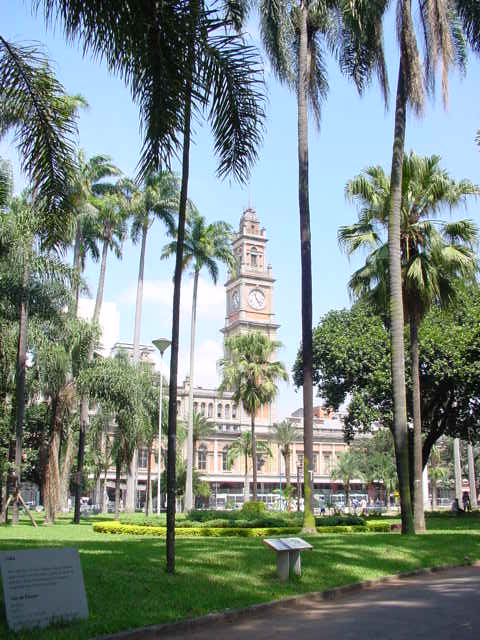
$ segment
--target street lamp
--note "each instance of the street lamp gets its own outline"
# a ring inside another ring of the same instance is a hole
[[[160,377],[159,415],[158,436],[158,453],[157,476],[157,515],[160,515],[161,507],[161,447],[162,425],[162,402],[163,380],[163,376],[162,372],[163,368],[163,357],[164,353],[171,343],[171,341],[165,338],[162,338],[151,341],[159,351],[161,356]]]

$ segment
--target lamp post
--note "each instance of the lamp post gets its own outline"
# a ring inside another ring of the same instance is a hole
[[[162,402],[163,380],[163,357],[164,353],[171,343],[171,341],[165,338],[161,338],[152,341],[154,345],[159,351],[161,356],[160,377],[159,413],[158,438],[158,452],[157,475],[157,515],[160,515],[161,509],[161,447],[162,425]]]

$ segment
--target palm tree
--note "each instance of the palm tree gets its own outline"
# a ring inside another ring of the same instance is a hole
[[[203,415],[197,412],[194,412],[193,417],[193,460],[195,460],[197,442],[201,440],[207,438],[212,437],[216,433],[216,429],[214,423],[209,420]]]
[[[277,381],[289,379],[284,364],[273,360],[275,351],[282,346],[280,342],[271,340],[264,334],[260,332],[252,332],[248,334],[233,336],[225,340],[225,350],[226,356],[218,362],[222,376],[222,382],[219,388],[219,392],[228,391],[233,391],[233,399],[237,404],[241,402],[251,421],[251,435],[253,482],[253,501],[257,500],[257,479],[255,417],[261,406],[271,403],[278,393]]]
[[[199,274],[205,268],[215,285],[219,276],[218,261],[233,269],[235,262],[235,258],[231,248],[232,230],[229,224],[222,221],[207,224],[205,218],[193,209],[188,221],[185,233],[183,261],[185,267],[192,266],[194,275],[191,320],[189,404],[187,446],[187,473],[185,497],[185,510],[190,511],[193,507],[193,462],[194,458],[193,435],[194,412],[193,404],[196,316]],[[177,242],[173,241],[166,246],[161,254],[163,259],[177,252]]]
[[[401,237],[402,299],[410,329],[412,396],[414,431],[414,499],[415,531],[425,531],[422,488],[422,451],[418,330],[425,315],[434,303],[451,304],[455,298],[457,278],[472,278],[477,268],[476,258],[473,247],[478,237],[476,225],[470,221],[444,222],[436,218],[444,207],[454,208],[464,203],[467,196],[480,193],[479,189],[468,180],[454,181],[440,166],[440,158],[436,156],[422,158],[412,152],[404,157],[402,176]],[[372,250],[364,266],[353,274],[349,286],[355,298],[370,296],[377,308],[386,313],[390,294],[389,261],[389,247],[384,238],[390,214],[390,180],[381,167],[369,167],[346,185],[347,196],[359,203],[359,223],[339,229],[339,240],[349,254],[361,248]]]
[[[437,509],[438,488],[437,490],[438,484],[445,484],[450,478],[450,471],[447,466],[442,465],[442,462],[440,450],[435,445],[432,449],[429,460],[430,464],[428,469],[428,473],[431,485],[431,489],[432,511]]]
[[[32,207],[32,203],[27,195],[10,200],[9,210],[2,216],[1,243],[9,249],[6,258],[8,265],[7,273],[2,274],[3,286],[10,291],[19,320],[18,343],[15,381],[16,415],[16,436],[14,482],[14,524],[18,523],[18,509],[22,464],[22,450],[25,404],[25,388],[28,330],[30,306],[44,298],[46,303],[53,302],[50,306],[67,298],[61,288],[75,282],[75,273],[59,260],[55,252],[45,249],[42,240],[44,233],[44,223],[36,214]],[[57,290],[43,290],[46,284],[56,286]],[[54,299],[49,301],[51,295]]]
[[[121,258],[121,251],[122,243],[126,235],[125,210],[125,201],[121,193],[117,191],[115,185],[102,183],[97,185],[96,190],[98,194],[104,192],[95,199],[95,204],[102,227],[103,244],[99,277],[94,310],[91,324],[96,325],[99,321],[103,297],[108,251],[113,250],[117,258]],[[80,424],[77,463],[77,481],[75,489],[75,502],[74,523],[79,524],[80,520],[80,502],[82,487],[82,479],[85,449],[85,439],[88,426],[88,413],[89,401],[88,396],[82,395],[80,402]],[[88,352],[88,363],[93,360],[95,341],[92,337]]]
[[[43,241],[55,245],[65,242],[72,219],[72,211],[70,197],[70,187],[75,168],[74,141],[77,131],[75,119],[78,102],[66,95],[62,86],[55,77],[47,58],[38,46],[24,46],[10,42],[0,36],[0,85],[2,89],[2,99],[0,107],[0,140],[8,133],[14,132],[22,169],[28,178],[36,213],[39,218],[38,233],[42,234]]]
[[[480,7],[476,0],[455,0],[456,7],[463,24],[465,32],[474,51],[480,52]]]
[[[230,468],[237,458],[243,458],[244,462],[244,503],[248,502],[250,496],[248,474],[248,461],[249,457],[252,458],[252,469],[256,469],[256,464],[253,464],[252,445],[252,436],[251,432],[244,432],[228,447],[227,463]],[[256,443],[257,455],[262,455],[271,456],[272,454],[270,449],[265,442],[260,441]]]
[[[279,445],[285,464],[286,486],[290,492],[291,481],[290,470],[290,446],[297,440],[298,436],[297,430],[291,422],[287,420],[282,421],[282,422],[274,424],[273,427],[272,434],[274,439]]]
[[[10,163],[0,158],[0,210],[7,206],[8,201],[11,196],[12,192],[12,174],[11,167]]]
[[[297,0],[260,0],[259,7],[263,42],[275,73],[280,81],[290,87],[297,95],[298,159],[299,171],[299,208],[301,255],[302,336],[305,501],[304,522],[304,532],[315,530],[313,510],[313,399],[312,348],[312,296],[311,243],[308,170],[308,105],[311,109],[318,128],[320,123],[321,105],[329,91],[324,50],[325,45],[339,60],[341,69],[353,78],[360,93],[376,67],[382,86],[386,91],[387,85],[384,65],[381,27],[371,6],[365,12],[364,3],[350,0]]]
[[[394,417],[394,438],[397,460],[402,519],[402,533],[413,533],[415,528],[412,516],[408,471],[407,411],[405,381],[405,364],[403,334],[404,326],[404,313],[402,295],[401,234],[402,175],[405,141],[407,106],[411,106],[416,114],[423,112],[425,92],[433,92],[438,64],[441,59],[443,100],[446,105],[448,94],[448,74],[451,67],[457,65],[464,70],[466,58],[466,46],[458,15],[453,4],[444,0],[436,4],[434,10],[431,2],[418,1],[422,36],[425,46],[425,61],[421,61],[412,15],[412,0],[397,0],[397,33],[399,41],[400,56],[396,96],[394,136],[390,177],[390,194],[388,223],[390,312],[391,360]]]
[[[157,173],[147,175],[141,189],[135,188],[130,197],[130,207],[133,217],[131,229],[131,239],[135,245],[141,239],[141,246],[137,290],[133,350],[134,363],[138,361],[139,351],[144,271],[144,266],[148,231],[156,219],[160,220],[166,226],[168,231],[173,235],[175,226],[174,219],[176,212],[178,212],[179,182],[175,175],[166,171],[161,171]]]
[[[336,464],[335,465],[331,472],[331,479],[343,481],[346,500],[346,506],[350,507],[350,484],[353,479],[361,477],[360,465],[356,452],[352,451],[345,451],[337,456]]]
[[[98,211],[94,203],[99,185],[107,178],[119,176],[121,172],[108,155],[96,155],[87,160],[83,151],[78,151],[77,168],[73,180],[71,197],[76,216],[76,225],[73,255],[73,264],[81,275],[84,271],[87,255],[96,261],[100,258],[98,243],[103,239],[102,226],[99,220]],[[77,287],[74,293],[74,302],[73,315],[77,316],[79,292]]]
[[[124,0],[121,7],[115,2],[64,0],[37,0],[36,7],[43,7],[47,22],[60,21],[68,38],[82,38],[85,52],[92,51],[105,60],[110,69],[122,76],[130,88],[134,101],[139,105],[144,141],[139,167],[139,178],[159,170],[162,160],[167,164],[182,142],[182,171],[173,300],[168,424],[167,497],[167,571],[173,574],[175,567],[175,507],[176,413],[180,295],[188,187],[192,107],[200,113],[207,108],[219,161],[218,173],[222,177],[231,173],[243,184],[248,179],[250,167],[256,158],[264,116],[260,58],[253,47],[246,46],[241,36],[231,32],[238,24],[238,7],[229,4],[216,10],[199,0],[182,3],[139,3],[135,0]]]

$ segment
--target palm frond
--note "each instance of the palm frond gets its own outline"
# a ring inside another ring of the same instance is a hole
[[[258,148],[262,140],[265,114],[264,109],[264,86],[261,61],[255,48],[246,45],[239,35],[212,35],[204,47],[205,62],[203,80],[206,95],[210,100],[209,120],[211,124],[214,138],[214,149],[219,161],[217,172],[220,177],[224,177],[230,173],[240,182],[245,183],[248,179],[251,167],[257,158]]]
[[[34,46],[21,46],[8,42],[0,36],[0,84],[2,91],[0,106],[0,138],[9,130],[14,130],[16,144],[20,153],[22,168],[29,178],[37,212],[41,217],[45,241],[56,245],[64,238],[70,223],[71,210],[70,201],[70,188],[75,168],[74,141],[77,131],[72,101],[68,99],[62,87],[52,73],[48,61],[39,48]]]

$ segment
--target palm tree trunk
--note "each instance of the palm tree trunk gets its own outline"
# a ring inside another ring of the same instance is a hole
[[[75,457],[75,440],[73,430],[70,428],[68,432],[63,460],[60,473],[60,507],[63,511],[68,509],[68,503],[70,479],[72,469]]]
[[[115,487],[115,513],[114,517],[117,521],[119,517],[120,495],[120,491],[121,469],[121,463],[117,458],[116,464]]]
[[[75,490],[75,505],[74,518],[73,523],[80,524],[80,501],[83,488],[83,474],[85,451],[86,436],[88,425],[89,397],[84,395],[80,400],[80,420],[79,439],[77,459],[77,476]],[[98,323],[103,299],[107,257],[108,253],[109,236],[107,234],[107,230],[105,230],[99,279],[94,310],[92,320],[92,324]],[[93,361],[94,348],[95,344],[93,338],[89,344],[88,358],[88,362]]]
[[[61,425],[58,418],[58,401],[55,397],[52,402],[51,412],[50,439],[48,454],[48,460],[46,468],[45,489],[45,524],[53,524],[55,521],[55,516],[59,501],[60,487],[60,477],[58,465],[58,456]]]
[[[248,453],[246,449],[245,451],[245,463],[244,484],[244,503],[248,502],[249,501],[249,497],[250,491],[249,491],[248,470]]]
[[[470,497],[471,505],[472,509],[477,509],[478,506],[475,473],[475,468],[473,446],[469,441],[468,446],[468,465],[469,475]]]
[[[401,56],[398,79],[395,118],[395,129],[392,160],[390,195],[390,209],[388,233],[390,286],[391,355],[391,369],[394,412],[393,429],[401,508],[402,534],[414,533],[414,526],[409,481],[406,396],[405,380],[404,333],[404,319],[402,291],[400,232],[400,223],[402,184],[402,175],[405,137],[407,96],[403,64],[403,56]]]
[[[308,8],[305,0],[302,0],[300,6],[300,40],[298,66],[298,151],[299,173],[299,203],[300,225],[302,285],[302,347],[303,369],[304,451],[304,514],[303,529],[304,533],[315,531],[315,521],[313,513],[313,417],[312,336],[312,284],[311,261],[311,241],[309,199],[308,166],[308,136],[307,91],[308,82],[307,71],[307,58],[308,54],[307,45],[307,20]]]
[[[144,267],[146,248],[146,243],[148,231],[148,220],[147,218],[142,227],[142,236],[139,269],[137,288],[136,303],[133,350],[133,359],[134,363],[138,362],[139,356],[140,330],[141,328],[141,320],[143,296]]]
[[[18,524],[18,514],[19,504],[18,495],[20,490],[22,458],[23,430],[25,404],[26,352],[27,354],[28,332],[29,306],[27,290],[29,277],[29,270],[25,260],[23,279],[23,283],[22,298],[20,306],[19,333],[18,344],[15,387],[16,399],[16,434],[14,488],[15,500],[13,506],[13,512],[12,525]]]
[[[422,473],[423,475],[422,450],[422,430],[420,396],[419,357],[419,349],[418,332],[419,320],[416,314],[412,313],[410,324],[411,360],[412,396],[414,431],[413,464],[414,470],[414,521],[416,533],[422,533],[426,530],[424,510]]]
[[[255,423],[255,414],[256,413],[252,412],[251,417],[251,445],[252,467],[252,485],[253,483],[252,492],[252,500],[255,502],[257,499],[257,463],[256,446]]]
[[[437,508],[437,483],[436,479],[432,476],[431,480],[432,500],[432,509],[434,512]]]
[[[145,511],[147,518],[150,514],[151,494],[151,468],[152,446],[151,442],[148,448],[147,471],[146,495]]]
[[[290,451],[288,446],[284,453],[285,467],[286,482],[287,504],[287,509],[290,513],[291,509],[291,500],[290,491],[291,484],[290,461]]]
[[[199,269],[195,269],[193,291],[191,321],[190,358],[190,376],[189,399],[188,431],[187,434],[187,462],[186,479],[185,502],[185,509],[188,513],[193,507],[193,398],[194,376],[194,360],[195,340],[196,318],[197,297],[199,273]]]
[[[81,271],[81,258],[80,254],[82,238],[81,227],[80,221],[77,221],[76,233],[74,246],[73,259],[73,267],[77,270],[77,274],[80,275]],[[78,282],[74,288],[73,294],[74,302],[72,312],[72,317],[76,318],[78,313],[79,299],[79,295],[80,287]]]
[[[459,438],[454,438],[453,442],[454,456],[454,466],[455,488],[455,494],[459,504],[460,508],[462,508],[462,476],[461,461],[460,446],[460,442]]]
[[[175,520],[176,498],[176,440],[177,406],[177,387],[180,303],[181,283],[182,274],[187,200],[188,196],[189,156],[191,137],[192,78],[194,63],[194,48],[193,35],[196,25],[192,24],[192,40],[189,47],[185,96],[185,104],[181,191],[180,196],[174,283],[172,323],[172,333],[169,388],[168,423],[167,478],[167,522],[166,553],[167,573],[175,573]]]

